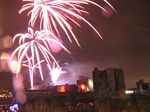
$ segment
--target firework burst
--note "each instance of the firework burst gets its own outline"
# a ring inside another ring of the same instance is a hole
[[[32,28],[30,28],[29,26],[28,31],[30,33],[20,34],[15,35],[14,39],[12,40],[15,41],[18,37],[19,39],[19,47],[17,47],[14,51],[11,56],[10,63],[12,60],[16,53],[17,54],[18,60],[18,65],[21,65],[23,60],[27,60],[28,64],[28,66],[30,70],[31,77],[33,77],[33,73],[35,68],[38,68],[41,76],[42,81],[43,79],[43,75],[41,65],[41,60],[47,61],[45,62],[50,65],[52,63],[50,62],[55,62],[57,67],[59,67],[59,66],[56,60],[52,54],[51,52],[51,48],[50,43],[53,42],[57,43],[60,46],[66,51],[69,53],[70,53],[60,42],[56,40],[58,38],[50,32],[45,30],[37,31],[34,32]],[[54,37],[56,38],[54,39],[52,39],[51,36]],[[19,66],[17,67],[19,70]]]
[[[70,53],[66,48],[59,40],[56,36],[61,37],[59,28],[61,28],[66,35],[70,42],[73,43],[74,40],[78,46],[80,46],[79,42],[72,29],[71,22],[78,26],[78,28],[82,26],[78,23],[78,19],[79,21],[83,21],[91,27],[98,35],[98,36],[102,38],[100,34],[96,29],[90,22],[85,19],[83,15],[88,14],[89,14],[89,12],[85,10],[84,6],[82,5],[87,5],[91,4],[101,9],[106,12],[106,10],[100,5],[90,0],[23,0],[23,2],[28,2],[19,10],[19,14],[27,10],[29,10],[28,15],[30,15],[29,25],[28,29],[28,33],[22,34],[16,34],[14,37],[13,41],[15,41],[18,37],[19,39],[19,46],[13,51],[10,61],[11,63],[13,59],[17,53],[18,60],[18,64],[17,71],[18,71],[22,62],[26,61],[27,63],[23,65],[29,68],[29,72],[31,81],[31,87],[33,87],[33,75],[35,72],[36,67],[39,70],[42,81],[44,79],[43,77],[42,64],[43,62],[47,64],[52,76],[54,76],[53,72],[58,71],[58,75],[54,82],[57,81],[58,78],[61,72],[61,68],[57,62],[57,61],[51,52],[52,50],[52,43],[55,43],[69,53]],[[38,26],[40,31],[35,31],[35,33],[31,27],[35,28],[35,23]],[[107,0],[102,0],[107,4],[115,11],[115,10],[112,6]],[[56,66],[49,66],[54,62]]]
[[[51,79],[54,85],[55,84],[56,84],[57,81],[60,75],[60,74],[64,73],[68,73],[67,72],[62,70],[63,69],[57,66],[56,65],[54,61],[52,65],[52,66],[47,64],[48,67],[50,71]]]
[[[100,8],[105,11],[106,11],[105,9],[98,4],[90,0],[22,0],[30,3],[25,4],[19,12],[20,13],[28,9],[31,9],[31,11],[29,11],[28,15],[31,15],[31,17],[29,21],[29,26],[30,24],[33,28],[39,17],[40,21],[40,28],[42,29],[49,30],[54,33],[54,32],[58,35],[60,35],[60,33],[58,30],[58,26],[60,26],[63,30],[67,36],[70,42],[72,43],[72,36],[78,46],[80,46],[79,42],[74,33],[72,30],[72,28],[68,21],[71,21],[78,26],[81,27],[77,20],[81,20],[88,24],[98,35],[102,38],[98,31],[94,28],[94,26],[83,17],[83,14],[88,14],[88,13],[83,6],[80,5],[84,4],[82,5],[87,5],[91,4],[96,6]],[[108,4],[110,7],[114,9],[111,5],[107,0],[104,0],[104,2]]]

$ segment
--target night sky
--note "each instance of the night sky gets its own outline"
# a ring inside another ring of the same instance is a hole
[[[131,87],[135,86],[135,83],[140,79],[144,79],[145,82],[150,82],[150,22],[150,0],[111,0],[110,2],[118,12],[109,17],[105,17],[102,13],[101,10],[94,7],[91,7],[88,9],[91,14],[87,17],[92,23],[99,31],[104,39],[100,39],[88,26],[83,23],[80,23],[83,25],[81,29],[74,27],[74,31],[75,30],[82,48],[80,48],[75,44],[71,44],[66,40],[64,40],[64,44],[68,47],[72,55],[70,55],[61,51],[57,57],[60,61],[64,63],[68,63],[68,65],[63,67],[71,74],[63,74],[60,78],[60,82],[71,84],[71,83],[75,83],[79,75],[88,76],[86,77],[92,78],[92,70],[96,67],[102,70],[109,67],[118,68],[123,68],[125,79],[126,87]],[[9,35],[13,36],[18,33],[25,33],[27,30],[28,18],[26,15],[27,13],[18,14],[18,10],[23,6],[21,0],[0,0],[0,23],[3,27],[4,31],[3,35]],[[0,72],[0,88],[12,88],[11,78],[11,74],[4,72]],[[15,45],[10,49],[0,50],[0,54],[4,51],[10,51],[16,47]],[[107,4],[102,3],[103,6]]]

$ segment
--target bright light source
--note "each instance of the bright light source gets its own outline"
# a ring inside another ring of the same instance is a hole
[[[88,79],[88,81],[87,85],[88,83],[87,87],[87,91],[93,91],[93,80],[92,79]]]
[[[3,52],[4,53],[2,53],[0,58],[2,59],[0,60],[5,60],[10,59],[10,57],[8,53]]]
[[[81,88],[84,89],[85,89],[85,85],[81,85]]]
[[[125,93],[127,94],[131,94],[135,92],[132,90],[126,90]]]
[[[53,77],[51,77],[54,84],[56,83],[60,75],[61,71],[61,69],[57,68],[53,69],[51,72],[51,76]]]
[[[91,88],[93,86],[93,82],[92,79],[90,79],[89,78],[88,83]]]
[[[10,67],[12,72],[15,73],[19,73],[21,69],[21,65],[18,65],[18,61],[12,61]]]

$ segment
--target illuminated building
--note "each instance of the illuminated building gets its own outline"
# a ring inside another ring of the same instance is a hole
[[[87,92],[87,77],[81,76],[80,76],[78,81],[77,79],[78,92]]]
[[[0,90],[0,105],[11,105],[13,102],[13,95],[12,91],[8,90],[3,89],[5,90]]]
[[[93,80],[83,76],[79,76],[79,80],[77,80],[78,92],[93,92]]]
[[[60,111],[60,109],[68,110],[70,109],[75,110],[77,111],[78,109],[81,110],[81,108],[88,112],[91,111],[89,112],[93,111],[94,107],[94,95],[92,91],[91,93],[92,87],[92,80],[81,76],[80,76],[78,81],[77,79],[77,85],[74,84],[72,85],[67,84],[63,85],[48,86],[45,90],[26,90],[26,94],[28,99],[26,103],[22,105],[21,105],[24,110],[28,111],[38,109],[43,109],[47,108],[52,111],[54,110],[52,109]],[[86,106],[87,108],[84,107]]]
[[[65,85],[61,85],[59,86],[57,91],[60,92],[66,92],[66,88]]]
[[[77,86],[75,85],[70,85],[67,84],[63,85],[58,85],[54,86],[50,86],[45,90],[49,90],[53,93],[61,93],[65,92],[76,93],[77,91]]]
[[[92,79],[88,79],[87,82],[88,82],[87,85],[87,91],[91,92],[95,91],[93,89],[93,80]]]
[[[117,97],[121,96],[125,94],[125,84],[123,70],[122,68],[108,68],[102,71],[97,68],[95,68],[93,72],[94,91],[94,97],[95,95],[94,99],[96,104],[98,104],[98,106],[96,108],[96,112],[102,111],[106,112],[110,112],[110,98],[113,97]],[[101,108],[101,110],[98,110],[98,108]]]

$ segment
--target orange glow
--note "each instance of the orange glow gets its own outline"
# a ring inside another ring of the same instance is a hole
[[[81,85],[81,88],[84,89],[85,89],[85,85]]]
[[[10,60],[10,57],[8,53],[3,52],[0,57],[1,61],[0,63],[1,67],[0,66],[0,71],[3,71],[8,72],[8,63],[7,65],[9,58]]]
[[[10,57],[8,53],[3,52],[4,53],[2,53],[0,58],[2,59],[0,60],[5,60],[10,59]]]
[[[18,65],[18,61],[12,61],[10,67],[12,72],[15,73],[19,73],[21,69],[21,65]]]
[[[62,85],[58,87],[58,92],[65,92],[66,90],[65,89],[65,85]]]
[[[81,84],[80,87],[80,92],[87,92],[87,89],[85,84]]]
[[[4,45],[4,48],[8,48],[12,47],[13,43],[12,41],[12,37],[8,35],[8,36],[5,37],[3,41]]]

